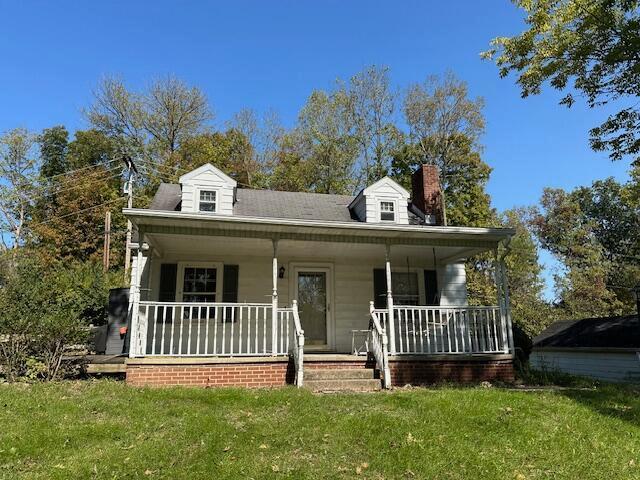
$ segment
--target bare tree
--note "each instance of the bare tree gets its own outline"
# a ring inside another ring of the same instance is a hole
[[[33,152],[37,136],[19,127],[0,136],[0,245],[3,251],[13,249],[17,253],[17,248],[23,244],[25,233],[25,226],[29,209],[32,205],[34,192],[39,164],[38,156]]]
[[[184,140],[202,131],[207,121],[213,117],[204,93],[196,87],[188,87],[185,83],[173,76],[154,81],[146,92],[138,93],[128,90],[121,80],[113,77],[104,78],[94,93],[94,103],[85,113],[92,126],[112,137],[119,138],[130,147],[141,149],[151,148],[162,155],[170,155],[178,149]]]
[[[173,76],[169,76],[162,79],[156,80],[142,97],[142,105],[143,109],[142,124],[149,133],[162,149],[172,153],[178,149],[183,140],[200,132],[204,126],[213,116],[204,93],[196,87],[188,87],[185,83]]]
[[[141,96],[129,91],[120,79],[115,77],[105,77],[93,92],[94,102],[92,106],[83,112],[93,127],[112,137],[124,139],[138,146],[145,144],[144,115]]]
[[[356,129],[355,136],[360,144],[361,168],[364,183],[370,183],[388,174],[393,150],[398,144],[401,134],[393,123],[393,116],[396,105],[397,96],[390,86],[389,67],[372,65],[351,78],[348,89],[351,100],[351,107]]]
[[[285,132],[279,117],[275,111],[268,111],[260,118],[254,110],[246,108],[236,113],[231,121],[227,122],[227,128],[236,130],[244,135],[252,147],[252,158],[246,160],[251,162],[246,166],[247,174],[251,170],[251,175],[247,175],[250,186],[254,186],[255,176],[260,175],[264,177],[273,169],[281,140]]]
[[[458,152],[456,151],[463,137],[476,151],[480,149],[479,139],[485,128],[485,122],[482,112],[484,102],[483,98],[469,99],[467,83],[459,80],[450,72],[442,78],[435,76],[429,77],[424,83],[411,86],[404,99],[404,112],[406,121],[409,126],[411,138],[418,148],[422,163],[434,164],[439,167],[442,182],[446,187],[447,177]]]

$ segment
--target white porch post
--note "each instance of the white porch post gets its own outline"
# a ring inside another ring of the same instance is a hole
[[[509,293],[508,280],[504,258],[501,258],[499,265],[501,272],[502,289],[503,293],[504,312],[506,321],[506,325],[508,340],[509,349],[511,353],[515,353],[514,348],[513,330],[511,314],[510,307],[510,300]]]
[[[393,304],[392,287],[392,279],[390,257],[391,244],[385,244],[385,266],[387,290],[388,325],[386,327],[389,335],[390,349],[390,355],[396,355],[395,329]]]
[[[272,355],[277,355],[277,331],[278,309],[278,294],[277,290],[278,274],[278,262],[277,257],[278,243],[278,239],[274,238],[272,241],[273,248],[272,271],[273,290],[272,291]]]
[[[509,348],[509,343],[507,330],[508,330],[506,318],[503,289],[501,262],[498,250],[497,248],[494,252],[495,257],[494,272],[494,279],[496,287],[497,299],[500,315],[502,341],[506,352]]]
[[[140,244],[137,249],[137,254],[134,260],[131,272],[131,276],[129,296],[130,312],[130,329],[131,327],[129,353],[129,357],[144,356],[145,352],[144,334],[141,330],[142,324],[146,323],[140,321],[139,303],[141,299],[141,281],[146,262],[146,258],[143,254]]]

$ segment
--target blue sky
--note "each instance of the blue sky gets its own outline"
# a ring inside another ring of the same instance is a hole
[[[569,110],[556,104],[561,94],[549,91],[523,101],[512,79],[500,79],[496,67],[478,56],[495,36],[512,35],[524,29],[521,13],[507,0],[459,1],[242,1],[226,2],[168,1],[48,2],[0,0],[0,132],[20,125],[35,130],[62,123],[72,130],[86,127],[80,110],[91,103],[91,90],[103,75],[118,74],[133,88],[143,87],[155,76],[171,73],[205,90],[216,113],[216,125],[221,125],[243,106],[260,111],[275,109],[289,126],[313,88],[330,88],[337,77],[347,78],[369,64],[389,65],[394,84],[402,88],[449,69],[469,83],[471,95],[485,97],[487,125],[484,158],[494,169],[488,189],[498,210],[536,203],[545,186],[570,188],[612,175],[620,179],[626,178],[628,162],[613,163],[588,149],[588,129],[604,119],[605,111],[592,111],[580,105]]]

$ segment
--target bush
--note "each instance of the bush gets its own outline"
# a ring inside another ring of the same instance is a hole
[[[106,303],[109,281],[98,265],[75,263],[63,265],[45,266],[36,259],[24,256],[19,258],[5,278],[0,294],[0,363],[8,381],[13,381],[26,374],[46,380],[53,380],[60,374],[64,356],[70,346],[87,343],[89,324],[103,324],[106,320]]]

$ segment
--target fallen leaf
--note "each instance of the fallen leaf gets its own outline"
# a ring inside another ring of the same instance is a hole
[[[266,444],[262,444],[258,447],[261,449],[268,449],[268,446]]]

